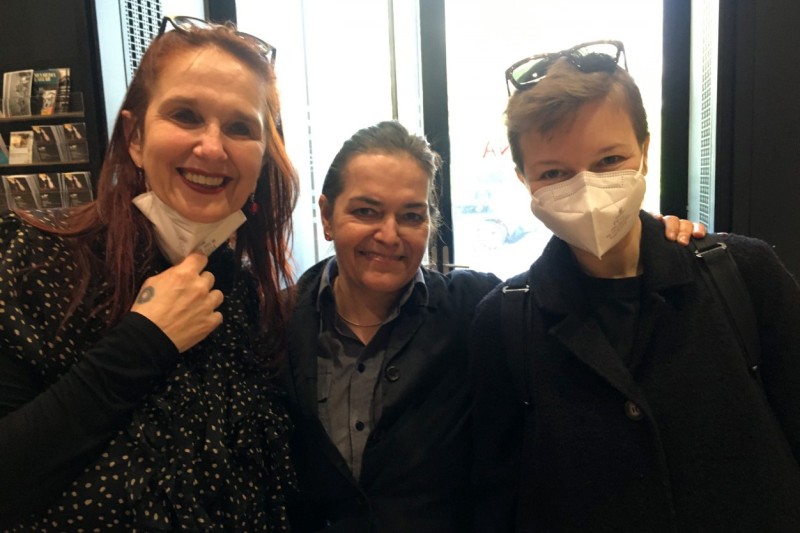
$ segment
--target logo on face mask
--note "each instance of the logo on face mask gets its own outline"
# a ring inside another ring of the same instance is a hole
[[[140,211],[153,223],[159,248],[173,265],[180,263],[189,253],[196,251],[208,256],[229,238],[237,228],[247,220],[241,210],[232,213],[222,220],[212,223],[199,223],[188,220],[158,198],[151,190],[134,198],[133,202]]]
[[[644,198],[646,186],[641,163],[638,170],[624,170],[601,173],[584,171],[565,181],[540,188],[532,195],[531,210],[554,234],[569,244],[601,258],[631,230],[636,220]]]

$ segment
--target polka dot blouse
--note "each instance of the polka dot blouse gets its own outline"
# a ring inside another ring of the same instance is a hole
[[[74,287],[69,280],[76,266],[61,238],[34,229],[11,213],[0,220],[0,340],[0,447],[3,457],[0,474],[0,530],[27,531],[189,530],[194,531],[288,531],[284,493],[294,489],[294,475],[288,456],[289,421],[282,402],[282,396],[267,377],[261,357],[255,355],[254,331],[258,310],[253,279],[238,270],[233,253],[226,246],[211,255],[208,267],[226,297],[220,310],[225,321],[203,341],[180,356],[167,337],[147,319],[133,312],[108,331],[92,303],[110,287],[95,279],[75,313],[62,324]],[[159,257],[159,266],[148,277],[169,266]]]

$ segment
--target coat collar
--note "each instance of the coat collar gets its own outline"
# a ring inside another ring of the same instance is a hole
[[[541,308],[557,315],[584,312],[586,303],[578,281],[583,275],[577,262],[568,245],[560,239],[554,236],[547,245],[541,257],[531,266],[532,294]],[[685,251],[681,245],[665,240],[663,224],[645,212],[641,210],[642,232],[640,253],[644,271],[643,282],[643,292],[663,293],[671,289],[689,285],[692,281],[692,265],[693,257]]]
[[[596,322],[591,316],[588,301],[583,293],[580,281],[583,275],[570,249],[564,241],[553,237],[540,258],[530,268],[531,291],[538,307],[553,317],[549,331],[566,349],[610,384],[638,404],[646,412],[650,413],[646,399],[630,371],[614,351]],[[641,258],[644,270],[639,332],[632,348],[642,352],[646,349],[645,342],[661,317],[664,302],[672,293],[691,286],[693,256],[679,245],[665,240],[663,224],[646,213],[641,212],[642,230]]]

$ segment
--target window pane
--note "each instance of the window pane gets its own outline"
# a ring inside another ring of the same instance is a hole
[[[451,161],[450,165],[454,235],[454,263],[496,273],[502,279],[525,270],[540,253],[552,234],[530,213],[528,192],[516,178],[509,152],[502,117],[507,96],[504,74],[506,68],[518,60],[534,54],[561,50],[583,42],[605,39],[621,40],[625,44],[629,69],[641,90],[648,115],[651,137],[648,159],[647,192],[644,209],[655,212],[659,210],[662,28],[662,1],[608,0],[602,2],[533,0],[522,2],[515,0],[472,1],[445,0]]]

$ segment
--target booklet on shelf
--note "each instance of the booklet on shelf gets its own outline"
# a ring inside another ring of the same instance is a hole
[[[56,109],[56,104],[60,75],[60,69],[53,68],[49,69],[39,69],[33,71],[33,78],[31,104],[31,114],[36,115],[52,115]]]
[[[3,176],[3,183],[8,205],[10,209],[35,209],[39,207],[38,202],[38,191],[34,174],[18,174],[16,175],[7,175]]]
[[[12,131],[9,135],[9,164],[31,164],[33,151],[33,131]]]
[[[86,171],[80,171],[76,172],[67,172],[61,173],[63,190],[65,191],[65,207],[72,207],[82,205],[92,201],[93,197],[90,172]]]
[[[56,113],[65,113],[70,111],[71,83],[70,68],[63,67],[58,69],[59,75],[56,102]]]
[[[33,69],[30,69],[15,71],[5,72],[3,79],[3,103],[5,115],[10,117],[31,115],[31,98]]]
[[[1,134],[0,137],[0,165],[7,165],[9,162],[9,153],[8,148]]]
[[[64,147],[63,130],[61,125],[32,125],[31,128],[33,132],[36,151],[39,162],[46,163],[53,162],[68,161],[68,156]]]
[[[62,125],[62,131],[67,150],[66,150],[70,161],[89,161],[89,155],[88,144],[86,138],[86,126],[84,122],[78,122],[76,123],[66,123]]]
[[[59,173],[37,173],[36,179],[39,195],[39,203],[42,208],[59,208],[64,206],[64,202],[62,188],[62,184],[59,178]]]

